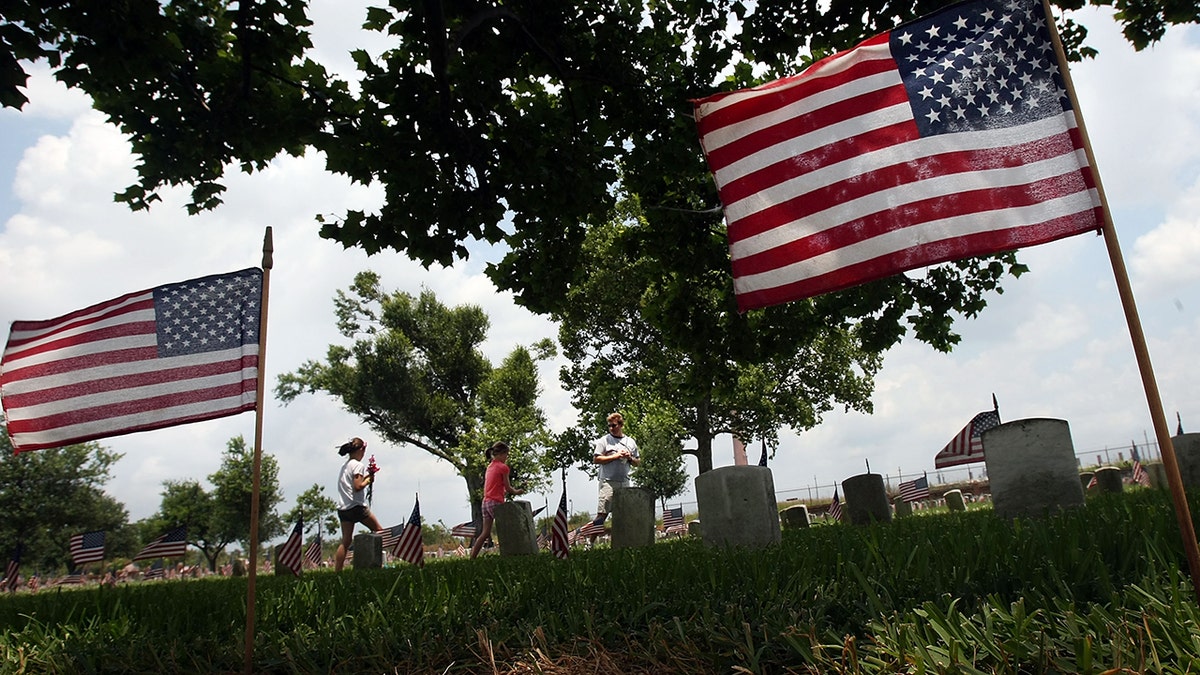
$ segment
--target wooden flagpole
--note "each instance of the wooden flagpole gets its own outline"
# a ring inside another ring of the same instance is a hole
[[[1196,601],[1200,604],[1200,551],[1166,418],[1128,276],[1093,152],[1072,82],[1065,53],[1048,0],[1042,0],[1047,25],[1067,92],[1073,104],[1087,159],[1092,170],[1103,212],[1102,232],[1113,269],[1117,287],[1128,326],[1162,460],[1182,537]]]
[[[265,230],[262,261],[263,275],[260,309],[259,340],[257,379],[255,434],[252,479],[252,491],[250,511],[250,542],[244,650],[244,672],[249,675],[253,672],[253,661],[255,634],[255,608],[258,547],[258,532],[263,421],[264,382],[270,272],[273,265],[273,246],[272,229],[269,225]]]

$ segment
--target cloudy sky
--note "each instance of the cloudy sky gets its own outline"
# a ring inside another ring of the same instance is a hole
[[[386,288],[416,293],[428,287],[446,304],[478,303],[493,319],[485,352],[496,363],[514,347],[557,335],[554,325],[515,306],[510,296],[496,292],[481,272],[496,252],[483,249],[468,263],[426,270],[395,253],[370,256],[318,238],[314,215],[374,208],[381,193],[324,173],[322,157],[281,158],[257,175],[230,174],[224,207],[197,217],[186,216],[183,192],[171,192],[149,213],[133,214],[111,198],[134,180],[134,161],[123,138],[76,92],[66,91],[39,67],[27,90],[31,102],[22,112],[0,109],[0,327],[17,320],[50,318],[115,296],[175,281],[259,265],[265,227],[274,233],[266,371],[269,383],[342,340],[334,328],[332,296],[364,268],[377,271]],[[1068,420],[1077,454],[1115,459],[1133,443],[1154,443],[1154,432],[1103,239],[1086,234],[1023,251],[1019,257],[1032,271],[993,297],[981,318],[959,324],[963,343],[947,355],[909,339],[888,354],[873,397],[874,414],[832,413],[817,428],[799,435],[787,431],[772,467],[779,498],[830,494],[835,483],[866,470],[907,479],[933,469],[933,457],[967,421],[997,397],[1003,421],[1046,416]],[[1195,357],[1200,320],[1200,29],[1173,29],[1155,48],[1135,54],[1105,14],[1077,12],[1101,56],[1071,69],[1134,289],[1162,399],[1173,431],[1177,411],[1187,432],[1200,428],[1200,364]],[[364,436],[382,468],[374,508],[385,526],[405,521],[419,492],[424,518],[452,525],[470,518],[464,483],[449,467],[416,448],[387,446],[329,396],[308,395],[285,407],[267,394],[263,450],[278,459],[286,504],[315,483],[332,496],[340,461],[334,449],[352,435]],[[107,490],[126,505],[133,521],[156,511],[164,480],[203,479],[218,468],[227,440],[238,435],[254,441],[253,413],[219,420],[108,439],[102,443],[123,455]],[[358,31],[363,15],[334,0],[313,1],[317,58],[333,68],[349,69],[349,49],[381,46],[379,36]],[[543,406],[555,431],[575,424],[577,414],[558,381],[558,363],[542,366]],[[595,511],[595,486],[576,470],[567,483],[573,511]],[[714,465],[733,464],[730,438],[717,440]],[[557,502],[558,491],[529,497],[535,506]],[[691,491],[680,500],[693,511]]]

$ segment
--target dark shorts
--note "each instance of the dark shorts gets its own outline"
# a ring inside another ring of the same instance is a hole
[[[339,521],[344,523],[348,522],[353,523],[364,523],[369,515],[369,511],[365,505],[356,505],[347,510],[337,510]]]

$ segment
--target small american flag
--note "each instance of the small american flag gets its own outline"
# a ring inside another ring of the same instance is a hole
[[[560,559],[567,559],[569,554],[568,516],[567,511],[567,496],[564,482],[564,489],[551,529],[551,551],[554,556]]]
[[[451,530],[451,536],[472,539],[475,537],[476,529],[473,522],[466,522],[455,525]]]
[[[827,513],[829,517],[836,521],[840,521],[842,517],[842,507],[840,502],[837,488],[835,486],[835,492],[828,510]]]
[[[7,564],[3,583],[4,589],[10,592],[15,592],[19,579],[19,572],[22,550],[19,545],[14,551],[10,560]]]
[[[970,463],[985,461],[984,450],[981,436],[983,432],[995,427],[1001,423],[998,410],[989,410],[977,414],[935,457],[935,468],[943,468]]]
[[[304,552],[304,561],[312,566],[319,566],[322,561],[322,539],[319,530],[316,537],[309,545]]]
[[[381,546],[382,550],[387,551],[392,551],[400,540],[402,532],[406,526],[402,523],[385,529],[380,532],[382,537]]]
[[[262,271],[256,268],[201,278],[129,294],[46,321],[14,321],[0,366],[0,388],[12,446],[17,452],[62,446],[107,437],[222,417],[254,409],[257,392],[260,309]]]
[[[1098,477],[1096,473],[1093,473],[1085,489],[1089,490],[1098,485]]]
[[[918,501],[930,498],[929,484],[926,476],[923,477],[899,484],[900,496],[905,502],[911,502]]]
[[[1146,487],[1150,487],[1150,480],[1148,474],[1142,464],[1137,449],[1136,443],[1134,443],[1131,450],[1132,462],[1132,482]]]
[[[673,534],[687,531],[684,521],[682,505],[671,509],[664,509],[663,514],[663,520],[664,532],[668,534]]]
[[[303,521],[301,517],[297,522],[288,538],[280,549],[278,556],[278,563],[293,572],[294,576],[300,576],[302,568],[302,555]]]
[[[163,557],[173,557],[185,555],[187,549],[186,532],[186,526],[180,526],[158,537],[139,552],[132,560],[135,561]]]
[[[935,263],[1010,250],[1099,229],[1102,215],[1094,174],[1087,160],[1074,108],[1058,66],[1041,3],[1028,0],[979,0],[954,4],[815,63],[800,74],[741,91],[722,93],[696,102],[695,114],[704,151],[718,188],[726,219],[737,303],[742,311],[834,291]]]
[[[418,497],[411,515],[402,532],[393,552],[393,555],[420,567],[424,566],[424,556],[421,533],[421,520]]]
[[[74,570],[57,580],[56,585],[81,585],[85,583],[85,576],[80,570]]]
[[[161,560],[156,560],[143,574],[143,580],[148,580],[163,579],[165,576],[165,572],[163,564]]]
[[[578,537],[584,537],[601,536],[605,534],[606,530],[603,523],[598,524],[593,521],[589,521],[581,526],[578,531]]]
[[[69,541],[69,548],[72,559],[75,565],[80,565],[95,562],[102,561],[104,557],[105,535],[104,531],[93,531],[84,533],[72,535]]]

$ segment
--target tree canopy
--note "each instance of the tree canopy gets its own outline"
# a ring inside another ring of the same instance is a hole
[[[170,481],[165,482],[159,511],[147,520],[145,530],[156,537],[172,527],[187,526],[187,542],[201,551],[209,564],[210,570],[214,570],[219,557],[230,543],[240,542],[246,551],[250,537],[250,514],[253,474],[253,448],[248,447],[243,437],[238,436],[228,440],[220,468],[207,477],[213,489],[207,490],[196,480]],[[281,533],[285,526],[275,510],[282,499],[278,478],[278,464],[273,456],[265,453],[261,456],[259,498],[259,537],[265,541]]]
[[[113,466],[122,457],[95,442],[73,445],[67,447],[14,454],[5,425],[0,425],[0,514],[0,557],[6,562],[17,548],[21,549],[22,564],[26,569],[49,570],[68,567],[71,562],[68,545],[71,535],[102,529],[106,534],[106,551],[110,554],[124,552],[134,544],[125,507],[103,491]]]
[[[417,297],[401,291],[385,292],[376,273],[360,272],[348,294],[339,290],[335,302],[337,325],[344,338],[355,340],[351,346],[330,345],[324,362],[308,360],[297,371],[279,376],[275,392],[285,404],[303,393],[324,392],[340,400],[344,407],[390,443],[417,447],[450,464],[465,479],[474,517],[479,518],[487,448],[495,441],[506,441],[512,450],[509,459],[515,481],[534,490],[544,481],[543,449],[550,443],[545,417],[538,404],[537,361],[552,357],[556,351],[548,340],[531,347],[515,346],[499,367],[492,364],[480,350],[490,325],[486,315],[477,305],[445,306],[427,289]]]
[[[391,247],[427,264],[465,257],[470,239],[507,243],[509,254],[489,271],[494,281],[537,313],[558,307],[581,266],[580,247],[588,225],[610,219],[615,207],[613,185],[640,197],[656,234],[685,258],[721,227],[717,196],[699,150],[688,101],[718,91],[743,87],[801,70],[811,57],[836,51],[946,4],[943,0],[748,3],[738,0],[671,2],[552,1],[395,3],[367,9],[364,28],[387,36],[390,45],[380,54],[354,50],[356,87],[312,59],[310,7],[281,0],[124,0],[107,3],[73,3],[66,0],[11,0],[0,13],[0,105],[21,107],[28,60],[47,59],[58,79],[91,95],[98,109],[128,135],[138,161],[138,181],[117,196],[135,209],[147,208],[167,185],[191,186],[193,211],[219,205],[224,174],[232,167],[255,172],[280,153],[300,154],[310,147],[324,153],[328,169],[360,183],[381,183],[387,197],[377,212],[354,211],[323,218],[322,235],[372,252]],[[1200,4],[1192,0],[1118,0],[1116,18],[1135,49],[1154,44],[1170,25],[1200,21]],[[1086,54],[1086,30],[1066,17],[1059,21],[1072,54]],[[695,275],[727,271],[727,260],[699,254]],[[1061,0],[1060,9],[1113,5],[1112,0]]]

